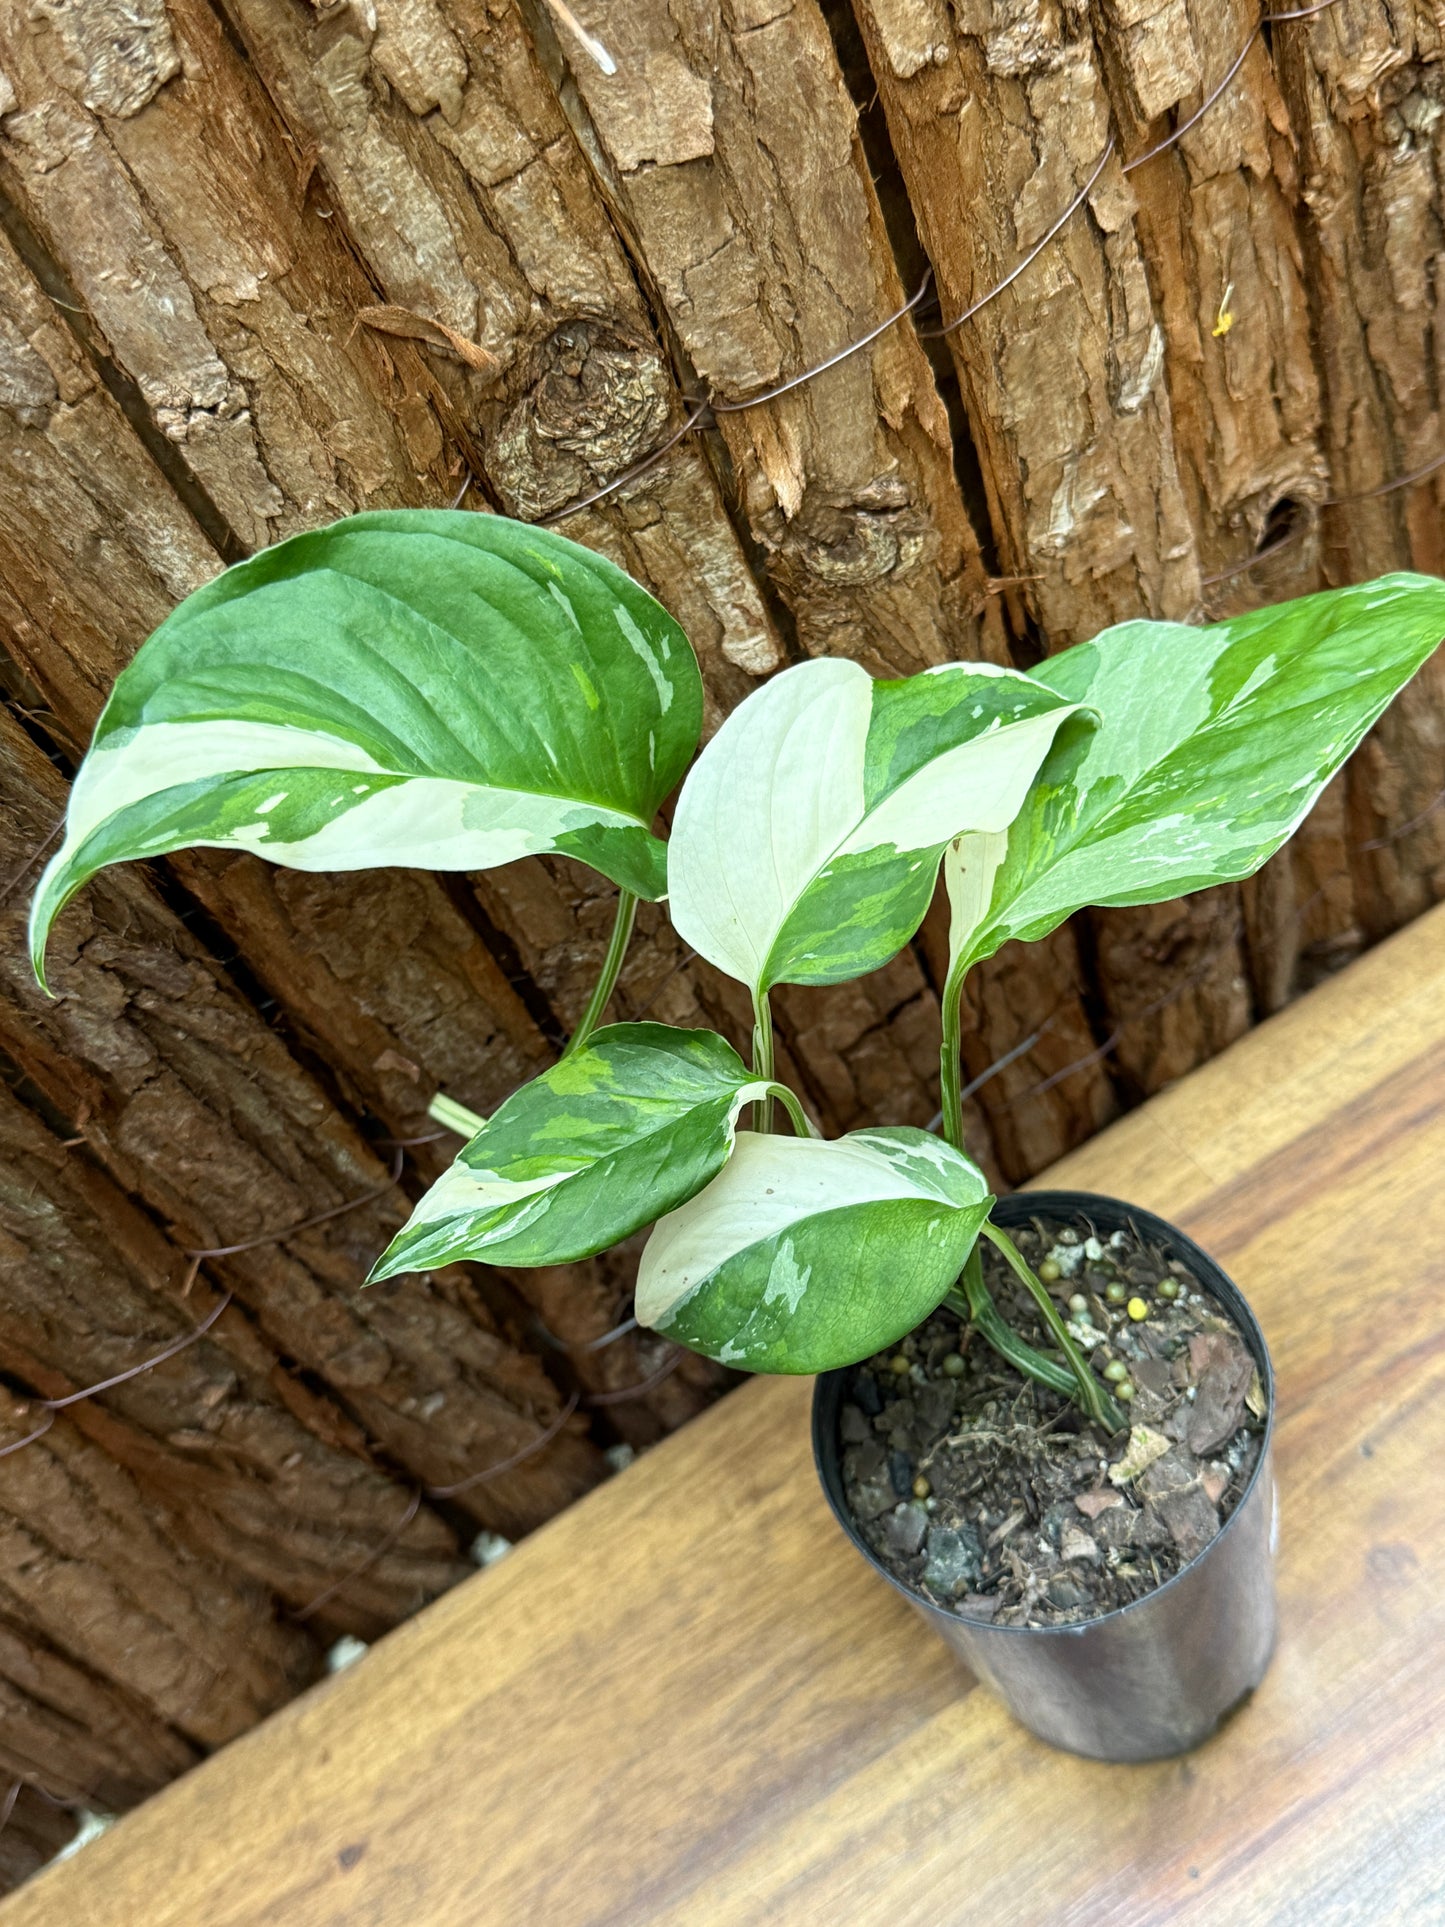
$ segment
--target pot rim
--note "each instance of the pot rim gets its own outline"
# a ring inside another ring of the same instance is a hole
[[[1166,1235],[1156,1241],[1178,1247],[1181,1258],[1198,1260],[1205,1271],[1223,1280],[1236,1297],[1245,1314],[1243,1335],[1259,1371],[1268,1406],[1260,1448],[1247,1483],[1217,1535],[1174,1575],[1139,1598],[1092,1617],[1054,1626],[1011,1625],[973,1618],[948,1605],[940,1605],[891,1570],[865,1541],[842,1496],[841,1459],[835,1440],[823,1437],[820,1414],[822,1384],[856,1368],[843,1366],[815,1378],[811,1423],[815,1468],[830,1508],[850,1540],[872,1565],[910,1601],[985,1633],[1036,1638],[1078,1638],[1147,1607],[1189,1577],[1224,1539],[1244,1512],[1270,1459],[1276,1420],[1276,1389],[1272,1363],[1264,1334],[1251,1305],[1221,1265],[1175,1224],[1150,1211],[1105,1194],[1056,1188],[1016,1191],[996,1202],[1029,1201],[1057,1216],[1087,1216],[1090,1204],[1108,1206]],[[825,1447],[837,1467],[838,1495],[836,1499],[825,1474]],[[1211,1284],[1205,1284],[1211,1296],[1219,1297]]]

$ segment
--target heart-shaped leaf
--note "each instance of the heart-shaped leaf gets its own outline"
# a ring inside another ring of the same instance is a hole
[[[372,1272],[372,1281],[471,1257],[520,1267],[569,1262],[601,1251],[689,1199],[712,1179],[732,1151],[736,1120],[743,1107],[776,1087],[754,1078],[727,1042],[713,1032],[638,1022],[602,1028],[582,1047],[509,1097],[426,1194]]]
[[[953,907],[953,974],[1012,939],[1037,940],[1081,907],[1145,904],[1251,875],[1282,845],[1388,703],[1445,636],[1445,582],[1401,574],[1256,611],[1205,628],[1141,621],[1121,625],[1042,664],[1031,674],[1061,697],[1097,712],[1096,729],[1062,728],[1024,808],[1005,835],[963,837],[947,857],[946,874]]]
[[[849,980],[887,962],[915,932],[927,908],[944,848],[961,830],[1001,831],[1012,821],[1060,725],[1076,708],[1028,677],[981,664],[951,664],[902,681],[875,681],[853,662],[825,658],[794,666],[753,694],[728,718],[689,773],[680,797],[669,847],[669,892],[672,920],[685,940],[716,966],[761,992],[779,982],[824,985]]]
[[[656,1225],[642,1256],[636,1298],[638,1320],[720,1362],[758,1372],[813,1373],[851,1363],[899,1339],[930,1313],[953,1285],[993,1201],[983,1175],[967,1157],[925,1131],[900,1127],[859,1131],[832,1142],[739,1133],[732,1157],[708,1187]]]
[[[118,679],[72,791],[65,843],[40,883],[31,923],[38,972],[48,927],[67,898],[103,865],[195,845],[246,848],[297,870],[343,870],[395,864],[436,869],[481,869],[541,851],[574,855],[634,894],[655,899],[665,892],[665,849],[649,826],[697,747],[702,685],[690,644],[663,607],[607,560],[555,534],[496,516],[447,511],[367,512],[284,542],[231,569],[181,603]]]

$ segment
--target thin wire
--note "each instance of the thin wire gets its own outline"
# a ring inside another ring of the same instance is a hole
[[[417,1515],[424,1496],[436,1499],[452,1498],[476,1485],[504,1475],[541,1451],[555,1439],[579,1405],[578,1395],[574,1392],[548,1427],[526,1446],[493,1465],[452,1485],[416,1487],[411,1491],[403,1515],[385,1537],[356,1564],[305,1605],[294,1610],[290,1616],[299,1621],[307,1620],[349,1586],[372,1569],[398,1541]]]
[[[708,397],[696,402],[686,420],[650,454],[602,487],[538,519],[538,526],[550,526],[602,501],[647,473],[711,414],[713,418],[775,401],[837,366],[870,345],[921,304],[933,279],[931,267],[913,296],[872,329],[831,356],[799,374],[754,395],[731,401]],[[1340,0],[1319,0],[1319,5],[1266,15],[1257,22],[1244,46],[1221,81],[1190,118],[1154,147],[1122,166],[1127,175],[1179,142],[1213,107],[1232,82],[1266,26],[1313,17],[1338,4]],[[1005,291],[1053,240],[1087,198],[1117,146],[1112,134],[1092,176],[1066,209],[1017,266],[966,311],[940,329],[919,330],[919,339],[944,339]],[[454,506],[458,506],[471,482],[470,473]]]
[[[1321,499],[1315,506],[1320,512],[1354,505],[1383,497],[1418,483],[1445,467],[1445,452],[1416,469],[1366,490]],[[1302,518],[1297,526],[1281,538],[1248,558],[1225,569],[1200,578],[1202,587],[1214,586],[1249,570],[1299,541],[1315,525],[1311,519]]]
[[[399,1539],[416,1516],[421,1502],[421,1492],[414,1489],[410,1494],[402,1517],[381,1542],[350,1569],[304,1606],[294,1610],[291,1616],[303,1622],[312,1616],[358,1578],[371,1570]]]
[[[699,424],[703,416],[709,413],[712,404],[705,400],[695,407],[678,429],[647,456],[599,489],[539,518],[537,526],[548,526],[592,506],[638,479],[658,463]]]
[[[135,1379],[193,1345],[212,1328],[233,1299],[234,1291],[226,1290],[198,1325],[190,1332],[136,1366],[62,1398],[30,1401],[47,1414],[47,1421],[25,1438],[0,1449],[0,1459],[37,1441],[49,1431],[55,1413]],[[259,1237],[226,1246],[206,1248],[185,1248],[182,1253],[192,1262],[180,1295],[188,1293],[203,1259],[229,1256],[286,1240],[297,1233],[332,1220],[385,1194],[400,1180],[404,1151],[398,1146],[391,1176],[386,1183],[355,1199]]]
[[[1123,165],[1122,172],[1131,173],[1178,143],[1211,110],[1233,81],[1259,38],[1267,27],[1286,22],[1311,18],[1332,8],[1340,0],[1319,0],[1319,4],[1288,12],[1266,13],[1256,24],[1236,58],[1215,88],[1190,117],[1163,141]]]
[[[1445,453],[1442,453],[1421,467],[1405,475],[1367,490],[1328,499],[1321,504],[1321,508],[1333,508],[1351,505],[1380,497],[1412,485],[1434,473],[1445,465]]]
[[[32,1433],[19,1440],[0,1448],[0,1459],[10,1455],[35,1442],[46,1434],[54,1424],[54,1411],[47,1411],[44,1422]]]
[[[1445,789],[1441,789],[1423,810],[1403,824],[1384,835],[1361,843],[1355,846],[1359,852],[1371,852],[1384,848],[1410,834],[1431,817],[1445,802]]]
[[[673,979],[697,960],[699,952],[689,949],[686,953],[667,973],[644,1004],[633,1014],[632,1022],[640,1021],[656,1003],[668,985]]]
[[[942,339],[949,335],[979,312],[1012,285],[1056,236],[1087,198],[1116,149],[1116,141],[1111,133],[1101,157],[1089,179],[1064,211],[1029,252],[1004,279],[946,325],[936,330],[919,330],[919,339]]]
[[[56,1412],[123,1384],[149,1371],[195,1343],[211,1329],[232,1300],[234,1293],[227,1290],[193,1330],[142,1363],[105,1380],[62,1398],[34,1401],[43,1409]]]
[[[715,414],[739,412],[775,400],[836,367],[876,340],[916,308],[923,300],[932,281],[932,271],[928,268],[916,293],[900,307],[867,333],[833,355],[800,374],[758,394],[734,401],[712,400],[709,404]]]
[[[567,1341],[554,1334],[539,1317],[532,1320],[532,1328],[536,1335],[552,1348],[577,1357],[598,1352],[639,1327],[635,1316],[630,1316],[599,1337],[586,1341]]]
[[[666,1363],[643,1380],[632,1386],[587,1395],[585,1402],[591,1407],[606,1407],[629,1402],[644,1395],[663,1381],[679,1368],[685,1355],[682,1347],[673,1347],[673,1354]]]
[[[578,1407],[579,1395],[574,1391],[546,1429],[527,1445],[500,1461],[451,1485],[443,1486],[426,1485],[423,1489],[427,1497],[437,1499],[449,1499],[477,1485],[499,1477],[514,1469],[542,1450],[556,1438]]]
[[[0,888],[0,904],[5,903],[52,846],[64,829],[65,819],[63,813],[53,826],[44,840],[20,868]]]
[[[195,1249],[184,1248],[184,1255],[194,1260],[225,1257],[285,1241],[295,1235],[325,1223],[384,1196],[399,1182],[404,1164],[404,1149],[398,1144],[394,1157],[391,1174],[384,1183],[354,1199],[312,1215],[298,1222],[252,1238],[221,1247]]]

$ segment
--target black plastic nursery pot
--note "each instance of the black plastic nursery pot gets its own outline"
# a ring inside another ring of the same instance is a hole
[[[817,1378],[813,1403],[813,1447],[820,1479],[835,1516],[860,1553],[906,1598],[1023,1725],[1053,1746],[1109,1762],[1136,1762],[1184,1753],[1201,1743],[1262,1680],[1274,1647],[1276,1621],[1273,1569],[1277,1503],[1272,1464],[1274,1385],[1269,1355],[1258,1322],[1232,1281],[1193,1241],[1163,1219],[1110,1198],[1070,1191],[1030,1191],[999,1200],[992,1217],[1004,1229],[1023,1228],[1035,1213],[1107,1235],[1130,1225],[1183,1264],[1234,1320],[1257,1365],[1267,1401],[1264,1437],[1251,1479],[1217,1536],[1182,1570],[1147,1596],[1089,1621],[1039,1628],[991,1624],[936,1605],[888,1569],[865,1542],[844,1498],[838,1417],[851,1374],[839,1369]]]

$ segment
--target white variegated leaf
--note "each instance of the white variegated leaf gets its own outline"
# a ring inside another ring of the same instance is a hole
[[[297,870],[341,870],[394,864],[447,870],[480,869],[553,850],[582,859],[632,893],[655,899],[665,892],[665,853],[650,824],[695,750],[701,719],[701,681],[689,643],[663,607],[607,560],[559,536],[496,516],[442,510],[365,513],[279,544],[234,567],[181,603],[118,679],[73,788],[63,846],[41,880],[31,922],[38,972],[48,927],[66,899],[104,865],[196,845],[245,849]]]
[[[733,1156],[708,1187],[656,1225],[642,1256],[635,1299],[639,1321],[723,1363],[758,1372],[812,1373],[853,1362],[903,1337],[938,1305],[954,1283],[993,1201],[983,1175],[967,1157],[925,1131],[900,1127],[859,1131],[832,1142],[739,1133]]]
[[[724,1039],[712,1032],[640,1023],[603,1027],[581,1047],[512,1095],[472,1138],[445,1174],[431,1187],[372,1272],[372,1281],[468,1258],[519,1266],[558,1264],[592,1256],[678,1206],[708,1183],[731,1153],[738,1114],[775,1087],[754,1077]]]
[[[1143,621],[1124,624],[1054,657],[1032,672],[1034,679],[1098,716],[1095,728],[1063,727],[1019,816],[1002,836],[968,835],[949,851],[945,867],[952,908],[952,975],[1013,939],[1037,940],[1082,906],[1143,905],[1251,875],[1282,845],[1388,703],[1445,637],[1445,582],[1403,574],[1274,606],[1203,628]]]
[[[882,965],[906,943],[923,919],[946,844],[962,831],[1002,831],[1012,821],[1060,726],[1077,708],[1023,675],[982,664],[951,664],[902,681],[876,682],[852,661],[823,659],[794,666],[751,695],[725,722],[686,778],[675,817],[668,861],[671,916],[681,936],[712,963],[760,992],[779,982],[832,985]]]

